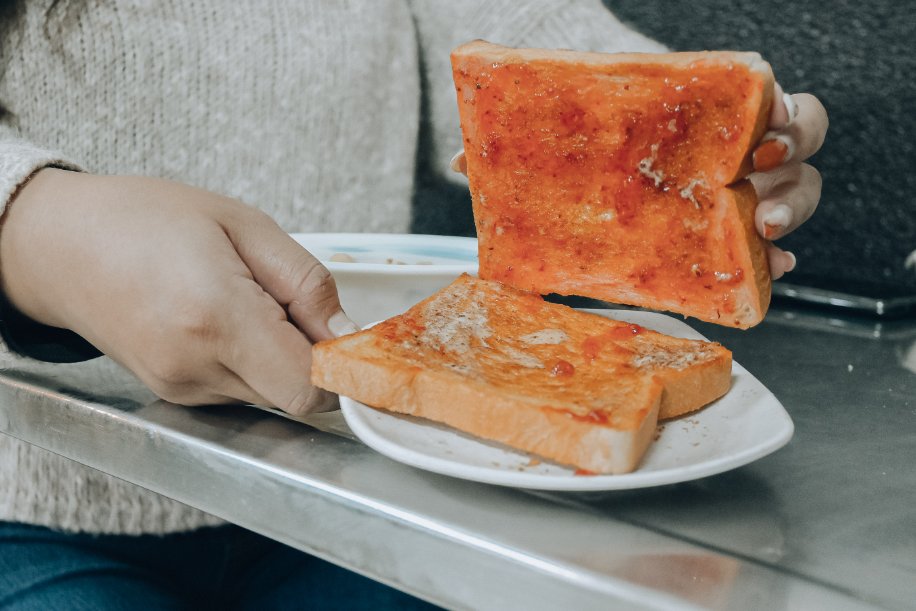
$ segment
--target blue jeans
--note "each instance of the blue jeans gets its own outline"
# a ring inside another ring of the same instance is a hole
[[[15,610],[68,610],[261,609],[434,609],[429,604],[324,561],[233,525],[165,536],[140,536],[68,534],[30,525],[0,522],[0,608]]]

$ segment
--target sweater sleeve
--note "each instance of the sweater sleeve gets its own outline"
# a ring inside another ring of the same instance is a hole
[[[665,52],[666,47],[625,26],[598,0],[445,0],[410,0],[420,46],[425,108],[421,131],[426,130],[432,138],[421,139],[420,164],[439,178],[452,181],[463,181],[463,177],[448,170],[449,159],[461,148],[461,137],[449,56],[451,50],[462,43],[478,39],[509,46],[545,48],[566,48],[587,51],[612,52]]]
[[[32,144],[15,136],[9,129],[0,126],[0,213],[5,213],[6,208],[20,187],[24,185],[32,175],[39,170],[46,167],[55,167],[79,171],[78,166],[66,159],[59,153]]]
[[[0,292],[0,339],[3,343],[0,348],[19,355],[52,362],[74,362],[93,358],[101,354],[98,350],[81,337],[71,331],[42,325],[26,317],[12,306],[4,295]],[[43,168],[50,167],[79,171],[79,167],[57,152],[45,149],[20,139],[8,129],[0,126],[0,214],[5,215],[6,210],[18,191],[34,173]]]

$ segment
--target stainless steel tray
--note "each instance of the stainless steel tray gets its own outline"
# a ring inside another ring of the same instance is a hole
[[[916,295],[890,296],[884,297],[863,295],[837,290],[832,290],[781,282],[774,282],[773,287],[773,298],[789,300],[794,302],[839,309],[850,312],[856,312],[875,316],[893,318],[916,314]]]

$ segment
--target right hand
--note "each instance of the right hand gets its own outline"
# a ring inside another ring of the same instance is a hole
[[[104,177],[45,168],[34,175],[11,203],[0,236],[0,274],[5,294],[14,307],[39,323],[73,330],[137,375],[156,394],[166,400],[187,405],[243,402],[276,407],[297,416],[333,407],[333,396],[310,385],[311,343],[357,330],[341,309],[334,282],[328,271],[266,215],[235,200],[177,183],[137,177]]]
[[[790,95],[783,94],[782,88],[777,84],[767,133],[753,154],[754,172],[748,177],[757,191],[758,203],[755,214],[755,225],[759,234],[767,240],[767,251],[772,279],[778,279],[795,268],[796,260],[794,254],[783,250],[772,242],[792,232],[809,219],[818,205],[821,192],[821,177],[818,171],[805,161],[819,150],[825,139],[829,123],[827,112],[821,102],[814,96],[806,93]]]

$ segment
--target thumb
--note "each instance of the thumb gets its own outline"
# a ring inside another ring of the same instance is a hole
[[[240,257],[251,272],[255,281],[285,309],[294,324],[313,342],[329,339],[357,331],[358,327],[345,314],[340,304],[335,282],[329,271],[314,257],[265,214],[250,208],[253,218],[244,218],[241,222],[224,224],[224,228]]]

